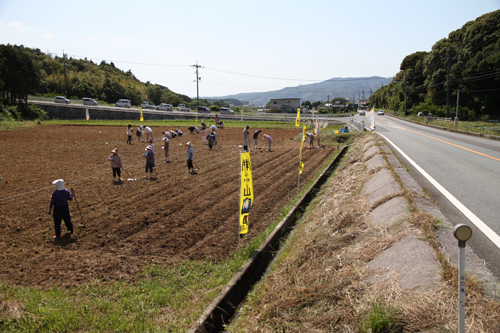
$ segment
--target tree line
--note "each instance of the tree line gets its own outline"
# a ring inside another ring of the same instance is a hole
[[[458,96],[458,115],[461,120],[475,120],[500,119],[500,10],[486,14],[467,23],[461,28],[450,33],[448,38],[444,38],[434,44],[430,52],[417,52],[405,57],[400,66],[400,70],[396,75],[391,83],[376,90],[370,98],[370,107],[390,109],[402,114],[406,111],[408,114],[431,113],[436,116],[447,117],[455,117]]]

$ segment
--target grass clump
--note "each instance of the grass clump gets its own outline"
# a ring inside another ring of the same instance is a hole
[[[363,333],[374,333],[391,332],[395,332],[402,331],[401,327],[398,322],[398,311],[388,306],[382,301],[376,301],[371,308],[360,325],[360,331]]]

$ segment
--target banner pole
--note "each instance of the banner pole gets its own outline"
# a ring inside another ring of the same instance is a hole
[[[241,149],[239,152],[239,187],[238,206],[239,215],[238,222],[238,252],[240,255],[240,247],[241,229],[240,221],[241,219],[241,211],[240,207],[241,197]]]

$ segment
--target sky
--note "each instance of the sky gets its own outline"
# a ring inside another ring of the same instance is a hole
[[[199,97],[215,97],[247,92],[262,92],[324,81],[336,77],[364,77],[373,76],[392,77],[397,73],[404,57],[418,51],[430,51],[434,43],[447,37],[449,33],[482,15],[500,9],[500,0],[425,0],[413,1],[391,0],[307,0],[255,0],[251,1],[225,0],[150,0],[135,1],[93,0],[80,1],[0,0],[0,44],[22,45],[59,56],[65,53],[70,57],[91,59],[98,63],[104,60],[125,71],[131,70],[140,81],[164,85],[174,92],[193,97],[197,95],[195,65],[199,64]]]

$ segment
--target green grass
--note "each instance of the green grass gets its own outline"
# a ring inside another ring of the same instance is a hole
[[[500,136],[500,123],[487,123],[487,127],[484,121],[459,121],[456,127],[453,121],[447,121],[433,120],[429,121],[424,117],[419,117],[412,115],[405,118],[411,120],[417,123],[431,124],[447,128],[449,130],[459,130],[485,134],[485,126],[486,128],[486,134],[492,135],[496,135]]]

